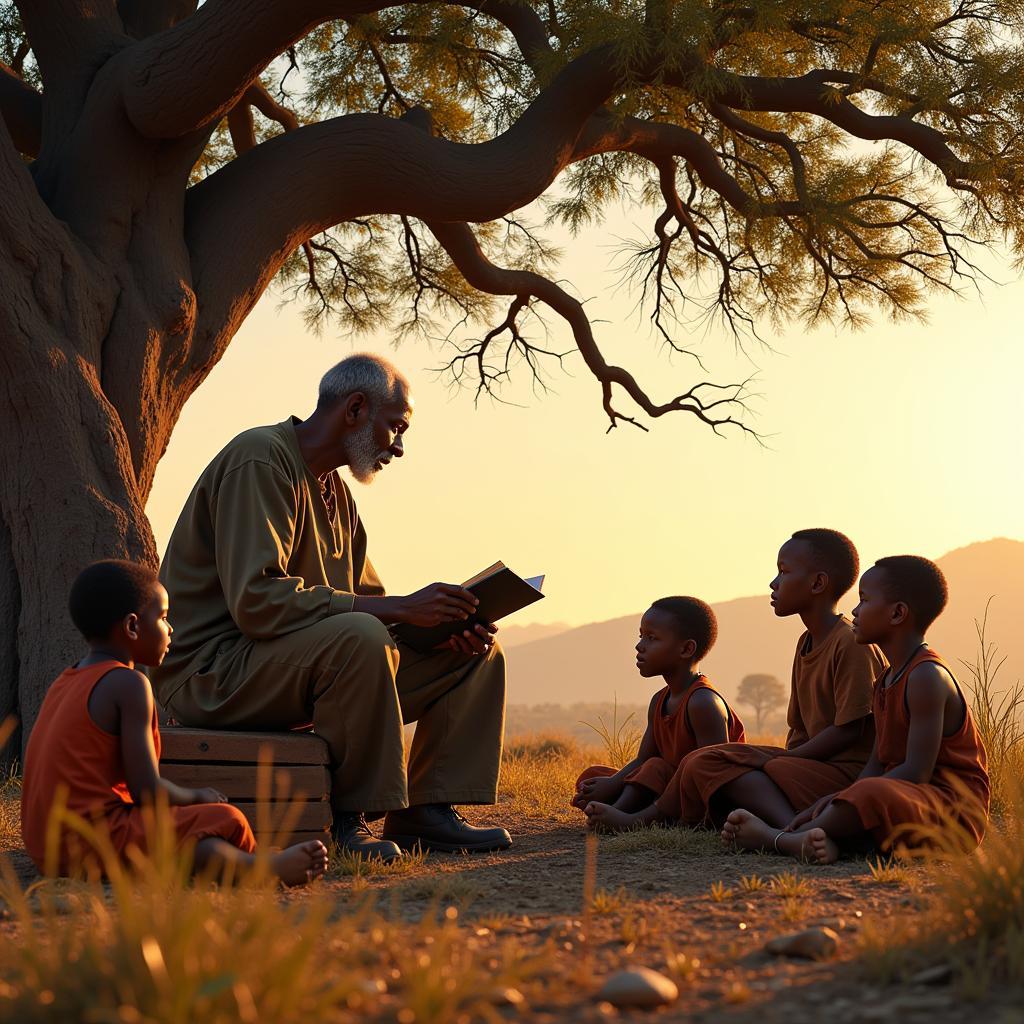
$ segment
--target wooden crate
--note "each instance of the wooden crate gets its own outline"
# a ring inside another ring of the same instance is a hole
[[[162,746],[160,768],[162,776],[180,785],[191,787],[211,786],[223,792],[247,817],[259,841],[286,844],[324,836],[331,824],[327,743],[311,732],[270,733],[209,730],[174,726],[161,729]]]

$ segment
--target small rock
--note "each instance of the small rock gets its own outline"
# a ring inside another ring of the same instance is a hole
[[[829,927],[817,927],[771,939],[765,946],[766,951],[775,955],[796,957],[814,960],[825,960],[835,956],[839,943],[838,935]]]
[[[669,1004],[678,998],[678,989],[676,984],[662,974],[645,967],[635,967],[616,972],[607,979],[598,994],[598,999],[612,1004],[617,1007],[652,1007]]]
[[[910,978],[911,983],[925,985],[940,985],[949,982],[952,976],[952,967],[948,964],[941,964],[923,970],[917,973]]]
[[[517,1006],[521,1006],[525,1000],[523,995],[518,989],[509,987],[495,989],[491,997],[491,1001],[494,1005]]]

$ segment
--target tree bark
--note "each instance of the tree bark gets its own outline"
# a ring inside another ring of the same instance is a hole
[[[0,518],[0,738],[4,735],[5,723],[11,718],[19,718],[17,629],[20,616],[20,595],[18,580],[13,561],[10,530],[4,520]],[[0,740],[0,771],[6,769],[18,756],[20,749],[21,730],[17,727],[5,743]]]

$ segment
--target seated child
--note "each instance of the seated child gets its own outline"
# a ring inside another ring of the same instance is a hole
[[[684,756],[703,745],[744,741],[744,725],[696,667],[713,645],[718,632],[713,610],[704,602],[692,597],[669,597],[655,601],[641,619],[636,661],[641,677],[663,676],[666,685],[655,694],[649,706],[648,724],[636,757],[619,770],[603,766],[589,767],[578,779],[572,804],[585,812],[589,828],[616,832],[643,825],[660,818],[676,818],[679,809],[673,798],[679,784],[673,779]]]
[[[850,623],[837,609],[837,602],[855,583],[859,567],[856,549],[847,537],[831,529],[798,530],[779,550],[777,575],[771,584],[771,601],[776,617],[799,615],[805,627],[795,650],[788,716],[787,746],[729,745],[699,751],[687,757],[680,774],[681,821],[692,826],[722,820],[730,810],[742,807],[780,829],[790,824],[797,812],[854,780],[868,759],[873,741],[871,714],[872,683],[885,664],[874,647],[857,645]]]
[[[134,847],[145,853],[147,841],[143,809],[165,800],[180,844],[194,843],[194,867],[239,874],[254,864],[255,841],[247,819],[216,790],[183,788],[159,777],[160,734],[150,682],[134,665],[159,665],[168,650],[172,630],[167,618],[167,593],[150,570],[132,562],[108,560],[89,565],[75,580],[69,598],[70,616],[89,646],[88,654],[51,683],[30,736],[25,757],[21,812],[24,843],[38,870],[65,874],[95,867],[96,857],[70,828],[62,828],[56,850],[57,863],[47,863],[47,831],[54,802],[62,800],[68,810],[102,829],[122,859]],[[290,847],[269,857],[270,870],[286,885],[303,884],[324,873],[327,861],[326,847],[318,839]]]
[[[842,846],[870,843],[883,850],[931,845],[938,831],[952,828],[951,840],[973,848],[979,844],[986,828],[990,795],[986,753],[965,698],[952,674],[926,641],[925,633],[947,602],[947,588],[941,569],[929,560],[912,555],[881,558],[860,580],[860,602],[854,611],[854,630],[859,644],[878,643],[891,665],[880,677],[874,689],[875,747],[858,780],[810,806],[783,832],[745,810],[735,810],[725,823],[723,836],[746,848],[767,848],[818,863],[834,863]]]

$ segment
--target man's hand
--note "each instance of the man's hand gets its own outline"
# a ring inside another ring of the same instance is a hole
[[[493,636],[497,631],[497,627],[493,623],[485,625],[477,624],[472,631],[466,630],[461,633],[456,633],[446,641],[438,646],[437,650],[449,650],[468,655],[480,655],[486,653],[493,644]]]
[[[431,627],[447,622],[454,622],[466,619],[474,613],[479,601],[471,592],[460,586],[440,583],[434,583],[406,597],[401,598],[401,614],[397,620],[417,626]]]
[[[194,790],[193,804],[229,803],[228,797],[224,794],[212,787],[202,787]]]

